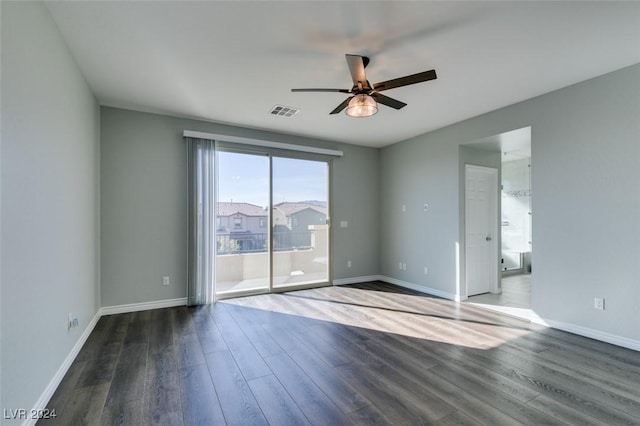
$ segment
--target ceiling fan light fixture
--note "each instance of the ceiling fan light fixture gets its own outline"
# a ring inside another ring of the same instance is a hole
[[[351,117],[358,117],[358,118],[371,116],[377,113],[378,107],[374,98],[366,94],[357,94],[350,100],[346,109],[346,114]]]

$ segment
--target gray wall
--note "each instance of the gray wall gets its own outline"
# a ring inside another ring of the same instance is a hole
[[[379,231],[382,226],[379,214],[380,207],[378,186],[380,181],[379,162],[379,150],[350,145],[343,145],[339,147],[344,153],[344,157],[334,161],[332,186],[333,204],[332,228],[334,237],[333,244],[333,261],[334,279],[342,279],[380,274],[379,255]],[[348,221],[348,228],[340,228],[340,221]],[[352,261],[352,268],[347,267],[347,261]]]
[[[334,224],[344,219],[350,223],[348,228],[334,227],[334,279],[378,274],[378,197],[376,188],[378,180],[378,150],[193,120],[105,107],[101,111],[101,288],[102,306],[109,306],[186,297],[186,235],[187,227],[186,152],[182,136],[184,129],[344,150],[344,157],[333,161],[333,182]],[[171,277],[171,286],[162,286],[162,278],[165,274]],[[347,260],[352,260],[352,268],[347,268]]]
[[[463,187],[458,184],[464,180],[464,163],[500,168],[500,154],[472,148],[455,143],[424,144],[424,139],[429,138],[429,134],[381,149],[381,183],[380,187],[381,207],[381,235],[380,248],[381,272],[383,276],[420,286],[430,292],[447,297],[454,298],[458,290],[456,286],[458,275],[463,280],[464,269],[458,272],[457,264],[465,265],[457,251],[464,248],[463,218],[458,215],[458,208],[463,208],[464,198]],[[399,263],[406,263],[406,270],[399,270]],[[471,139],[462,139],[460,143],[470,143]],[[424,204],[428,204],[428,211],[424,213]],[[424,274],[424,267],[428,268],[428,275]],[[456,209],[453,215],[452,206]]]
[[[457,292],[455,247],[459,240],[459,145],[523,127],[532,126],[532,161],[537,166],[532,169],[534,266],[532,303],[534,310],[544,318],[638,341],[640,337],[640,236],[640,118],[640,65],[635,65],[387,147],[381,151],[381,213],[382,221],[381,253],[382,274],[453,294]],[[596,296],[606,298],[607,310],[593,310],[593,300]],[[408,271],[398,271],[397,262],[401,256],[407,259]],[[397,221],[401,202],[412,207]],[[429,215],[420,214],[420,206],[427,201],[431,206]],[[422,274],[423,264],[428,265],[433,273],[426,277]]]
[[[1,40],[2,44],[1,195],[2,320],[1,407],[31,409],[64,361],[99,308],[99,108],[44,5],[33,2],[2,2]],[[67,331],[68,312],[78,315],[80,327]]]

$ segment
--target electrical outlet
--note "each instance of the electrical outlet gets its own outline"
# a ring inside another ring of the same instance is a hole
[[[403,268],[403,263],[401,262],[399,262],[399,270],[402,270]]]
[[[428,267],[425,266],[424,269],[424,275],[428,275]]]
[[[404,203],[401,208],[402,210],[402,212],[406,212],[406,206]]]
[[[347,261],[347,267],[350,268],[352,267],[352,261],[348,260],[350,261]]]
[[[163,276],[162,280],[162,284],[165,286],[169,286],[170,284],[170,277],[168,276]]]
[[[594,298],[594,308],[598,310],[605,310],[605,299],[603,298],[596,298],[598,297]]]
[[[79,321],[77,317],[73,317],[75,316],[70,312],[68,314],[68,318],[67,327],[69,331],[71,328],[78,327],[79,325]]]
[[[428,204],[426,202],[424,205],[424,212],[427,212],[429,208]]]

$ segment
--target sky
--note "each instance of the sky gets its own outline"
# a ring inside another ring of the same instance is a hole
[[[243,154],[222,151],[218,151],[218,168],[217,172],[218,200],[225,202],[246,202],[263,207],[268,206],[269,176],[269,157],[264,155]],[[274,205],[284,201],[293,202],[311,200],[328,201],[328,164],[323,162],[277,157],[272,157],[273,169],[273,199]]]

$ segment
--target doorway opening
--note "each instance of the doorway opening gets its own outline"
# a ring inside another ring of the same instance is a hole
[[[532,224],[533,220],[531,174],[532,167],[531,148],[531,128],[527,127],[496,135],[469,145],[474,147],[500,153],[500,207],[499,211],[500,237],[500,287],[498,291],[474,295],[469,294],[468,302],[499,311],[526,317],[531,315],[532,269]]]

